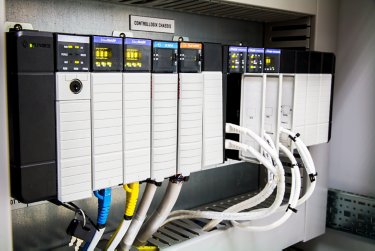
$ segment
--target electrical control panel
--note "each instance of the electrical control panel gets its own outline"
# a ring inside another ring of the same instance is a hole
[[[125,38],[124,45],[124,72],[151,72],[151,40],[147,39]]]
[[[179,45],[179,91],[178,114],[178,146],[177,173],[187,176],[192,172],[201,170],[202,162],[202,133],[203,127],[202,123],[203,105],[203,76],[201,72],[201,62],[202,44],[200,43],[182,42]]]
[[[246,72],[249,73],[261,73],[263,72],[264,58],[264,48],[253,48],[249,47],[247,50],[247,63]]]
[[[58,199],[63,202],[87,198],[91,197],[92,191],[92,142],[91,138],[92,134],[91,128],[91,89],[89,68],[90,56],[90,37],[86,36],[68,35],[56,34],[56,41],[57,47],[56,52],[57,71],[56,76],[56,124],[57,146],[57,163]]]
[[[280,58],[281,50],[277,49],[265,49],[264,60],[264,67],[263,72],[266,73],[279,73],[280,69]]]
[[[136,181],[141,181],[150,178],[151,158],[151,58],[151,40],[131,38],[125,38],[124,43],[125,50],[124,55],[125,60],[124,63],[123,84],[123,153],[124,159],[123,163],[124,171],[124,184]]]
[[[228,73],[244,73],[246,70],[247,50],[247,48],[245,47],[233,46],[229,46],[228,51]]]
[[[53,34],[48,32],[26,31],[7,32],[7,64],[8,76],[7,76],[9,127],[10,171],[11,175],[11,195],[21,202],[28,203],[56,198],[57,194],[56,148],[55,81],[54,70],[55,50]]]
[[[102,36],[92,36],[91,46],[92,64],[92,71],[122,71],[123,67],[123,40],[122,38]]]
[[[93,36],[91,40],[92,42],[92,67],[93,71],[90,75],[91,79],[91,114],[92,136],[92,173],[93,191],[115,186],[123,183],[123,157],[122,124],[123,120],[122,115],[122,75],[123,61],[123,38]]]
[[[216,167],[216,165],[223,163],[224,147],[224,136],[223,101],[223,89],[222,56],[222,48],[221,44],[211,43],[203,43],[203,60],[202,64],[203,84],[203,132],[202,169],[206,169]]]
[[[61,34],[56,34],[56,67],[57,71],[61,72],[63,71],[67,72],[84,71],[89,71],[90,63],[90,38],[87,36],[80,36]]]
[[[178,101],[178,85],[177,60],[178,42],[153,41],[153,54],[151,106],[151,173],[151,178],[160,181],[167,177],[176,174],[177,156],[177,123]]]
[[[176,42],[158,41],[153,41],[153,56],[152,69],[153,73],[176,73],[178,64],[177,62],[178,48],[178,43]]]

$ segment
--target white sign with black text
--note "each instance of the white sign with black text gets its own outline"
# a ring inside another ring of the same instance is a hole
[[[170,33],[174,33],[175,31],[175,20],[169,19],[165,19],[149,17],[130,15],[130,30],[143,31],[153,32]]]

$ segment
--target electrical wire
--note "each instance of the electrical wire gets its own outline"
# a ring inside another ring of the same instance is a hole
[[[97,190],[99,191],[94,191],[94,195],[98,198],[98,209],[97,224],[98,230],[96,231],[94,236],[91,242],[86,242],[86,243],[83,248],[84,251],[93,251],[99,242],[104,232],[106,223],[108,216],[110,208],[111,200],[111,188],[105,188],[107,189]]]
[[[133,245],[140,246],[144,245],[147,241],[157,230],[168,216],[172,209],[178,197],[182,187],[184,181],[186,181],[186,177],[180,175],[176,175],[178,176],[171,177],[169,183],[163,198],[158,207],[152,215],[148,220],[142,227],[138,234]]]
[[[134,216],[126,232],[117,249],[120,251],[126,251],[130,250],[137,235],[146,217],[147,212],[150,206],[156,191],[157,187],[162,184],[149,180],[148,179],[144,193]]]
[[[110,239],[107,244],[105,250],[112,251],[114,251],[124,236],[132,220],[139,194],[139,182],[135,182],[128,185],[127,184],[123,185],[123,188],[126,193],[126,200],[124,212],[124,216],[120,223],[115,232]]]

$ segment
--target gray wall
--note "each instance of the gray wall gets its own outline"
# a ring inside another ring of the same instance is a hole
[[[329,154],[329,166],[328,187],[366,195],[375,196],[375,150],[375,56],[375,0],[354,1],[348,0],[339,0],[338,17],[334,8],[330,8],[333,13],[326,16],[325,22],[330,26],[337,23],[338,27],[329,33],[324,32],[331,29],[323,27],[324,36],[319,37],[324,40],[319,43],[323,48],[328,45],[332,45],[332,41],[336,41],[336,48],[331,48],[336,54],[336,74],[334,94],[332,138],[328,146],[322,146]],[[326,234],[305,243],[296,245],[306,251],[344,251],[361,250],[365,251],[375,250],[375,241],[339,231],[326,228]],[[325,5],[330,1],[321,0]]]
[[[371,0],[354,1],[342,0],[340,4],[339,14],[337,48],[335,89],[334,90],[332,136],[330,146],[330,154],[329,187],[366,195],[375,196],[375,188],[374,184],[375,178],[375,14],[375,1]]]
[[[128,31],[129,14],[137,14],[141,15],[175,19],[176,25],[176,35],[185,35],[196,41],[209,41],[227,43],[235,43],[241,41],[248,45],[263,46],[263,24],[259,23],[232,20],[172,12],[138,8],[102,2],[85,0],[76,1],[68,0],[51,0],[47,1],[39,0],[7,0],[6,5],[6,17],[8,21],[28,22],[33,24],[34,29],[59,32],[110,35],[113,30]],[[65,233],[65,229],[73,217],[73,213],[48,203],[23,209],[12,210],[14,244],[15,250],[37,250],[55,248],[65,244],[70,240]],[[175,208],[189,208],[256,189],[258,185],[258,170],[257,166],[241,164],[193,174],[188,182],[184,187]],[[122,217],[125,197],[122,189],[115,189],[113,193],[112,205],[107,230],[113,230]],[[82,207],[95,219],[97,208],[95,198],[77,203]],[[134,36],[164,39],[172,39],[172,34],[134,32]],[[152,209],[156,206],[162,195],[165,188],[165,183],[156,196]]]
[[[6,17],[8,21],[28,22],[33,24],[34,29],[57,32],[106,35],[111,35],[113,30],[128,31],[129,27],[129,14],[140,15],[164,18],[175,19],[175,34],[189,36],[191,41],[201,41],[229,43],[237,43],[241,41],[254,46],[262,46],[263,42],[263,25],[259,23],[241,21],[174,12],[144,8],[108,3],[103,1],[83,0],[76,1],[72,0],[6,0],[7,10]],[[173,35],[169,34],[140,32],[134,31],[134,36],[158,39],[171,39]]]

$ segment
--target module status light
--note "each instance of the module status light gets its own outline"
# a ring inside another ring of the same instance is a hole
[[[122,69],[123,54],[123,50],[122,46],[123,40],[122,38],[113,37],[99,36],[93,36],[92,38],[93,44],[92,48],[93,58],[93,63],[92,67],[94,71],[121,71]]]
[[[230,46],[229,48],[228,61],[228,65],[229,69],[228,69],[230,73],[243,73],[245,72],[245,68],[246,62],[245,63],[247,52],[247,48],[245,47]]]
[[[265,52],[265,57],[264,72],[267,73],[279,73],[280,69],[280,58],[281,50],[277,49],[266,49]]]
[[[264,59],[264,48],[251,48],[249,47],[247,51],[247,67],[246,72],[251,73],[262,73],[263,69]]]
[[[126,38],[124,42],[124,71],[149,72],[151,69],[151,40],[145,39],[130,38]]]

